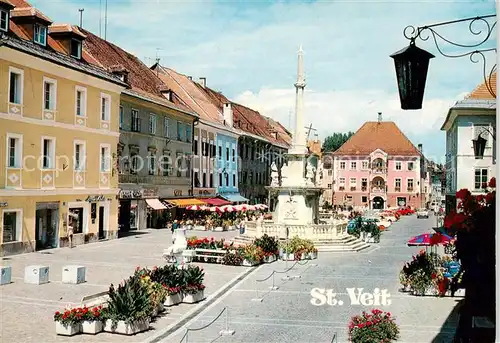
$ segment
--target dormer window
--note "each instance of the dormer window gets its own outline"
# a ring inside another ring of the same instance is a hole
[[[47,27],[39,24],[35,24],[34,27],[34,42],[43,46],[46,46],[47,36]]]
[[[0,10],[0,31],[8,32],[9,24],[9,12],[5,10],[1,9]]]
[[[82,46],[82,42],[79,40],[75,39],[71,39],[71,56],[77,59],[79,59],[81,58]]]

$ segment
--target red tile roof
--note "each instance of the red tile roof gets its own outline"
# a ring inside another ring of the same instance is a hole
[[[203,87],[197,84],[198,88],[205,92],[221,112],[225,103],[231,103],[233,112],[234,123],[234,127],[248,133],[259,136],[275,144],[286,146],[290,145],[289,141],[285,140],[280,133],[277,126],[269,122],[267,118],[263,116],[258,112],[240,104],[235,103],[231,101],[222,94],[213,90],[208,87]],[[272,132],[278,132],[277,137]]]
[[[367,122],[346,142],[337,150],[334,153],[334,155],[367,155],[378,149],[380,149],[390,155],[413,156],[422,155],[419,151],[403,133],[394,122],[386,121],[380,122]]]
[[[75,35],[79,36],[83,39],[87,38],[86,37],[79,29],[78,27],[68,24],[53,24],[49,26],[49,34],[66,33],[72,33]]]
[[[488,91],[489,86],[493,91],[495,94],[497,90],[497,72],[495,71],[492,75],[491,79],[487,81],[488,81],[488,88],[487,86],[486,81],[484,82],[477,86],[469,95],[464,98],[466,99],[489,100],[493,100],[497,99]]]
[[[165,106],[179,109],[186,112],[192,113],[193,111],[182,102],[179,98],[175,97],[169,102],[161,92],[165,85],[155,73],[136,57],[117,46],[103,39],[86,30],[80,29],[87,37],[83,43],[85,53],[83,57],[88,62],[99,66],[110,71],[119,69],[128,71],[128,81],[132,90],[138,94],[146,96],[151,100],[165,104]]]

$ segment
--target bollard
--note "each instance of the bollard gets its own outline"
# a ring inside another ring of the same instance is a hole
[[[259,297],[258,284],[257,280],[255,286],[256,293],[256,297],[250,300],[253,302],[262,302],[263,300],[263,298],[261,297]]]
[[[231,336],[235,334],[235,332],[234,330],[230,330],[229,327],[228,308],[226,308],[225,319],[225,330],[220,331],[219,334],[221,336]]]
[[[269,287],[270,290],[278,290],[279,288],[279,287],[275,285],[275,276],[274,278],[275,273],[273,270],[272,279],[272,286]]]

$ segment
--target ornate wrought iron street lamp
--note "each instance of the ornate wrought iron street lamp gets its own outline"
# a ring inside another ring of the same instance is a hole
[[[405,110],[417,110],[422,108],[423,98],[429,63],[430,59],[436,56],[416,46],[415,42],[418,37],[421,41],[426,41],[432,37],[438,52],[445,57],[456,58],[468,56],[472,63],[477,63],[482,60],[483,68],[483,74],[487,90],[492,96],[496,98],[496,94],[492,80],[492,76],[496,69],[496,64],[487,72],[485,52],[496,52],[496,48],[492,48],[478,49],[459,54],[453,55],[444,53],[439,42],[443,41],[455,47],[462,48],[477,48],[489,40],[496,25],[496,19],[492,24],[490,18],[496,18],[496,14],[478,17],[468,18],[434,24],[421,27],[408,26],[404,29],[403,34],[410,42],[409,46],[391,55],[394,60],[401,104],[401,108]],[[436,27],[454,24],[468,21],[470,33],[481,38],[480,41],[474,44],[464,44],[456,43],[446,38],[436,31]],[[474,25],[478,23],[485,25],[486,30],[478,30]]]
[[[496,141],[496,132],[494,127],[492,131],[488,129],[483,130],[478,136],[477,138],[472,140],[473,145],[474,155],[476,159],[483,159],[487,141],[487,139],[483,138],[482,135],[486,133],[490,134],[494,141]]]

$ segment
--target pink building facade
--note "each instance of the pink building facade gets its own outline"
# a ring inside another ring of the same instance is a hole
[[[384,209],[405,206],[410,206],[414,208],[419,208],[425,206],[426,198],[425,182],[426,178],[421,169],[424,169],[423,156],[420,150],[414,147],[411,143],[401,146],[401,151],[397,151],[397,145],[387,143],[382,139],[370,139],[366,134],[357,135],[366,126],[363,126],[355,135],[333,154],[334,180],[332,185],[333,193],[333,205],[360,207],[367,207],[373,209]],[[371,144],[359,145],[360,136],[363,136],[361,141],[369,140]],[[374,148],[378,140],[380,148]],[[374,126],[378,131],[383,129]],[[390,154],[387,150],[391,150]]]

